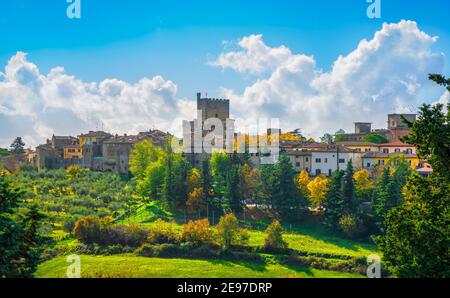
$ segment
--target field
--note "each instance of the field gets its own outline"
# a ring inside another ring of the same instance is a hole
[[[138,257],[126,254],[125,255],[103,256],[99,256],[81,255],[81,265],[82,277],[118,278],[127,277],[133,277],[137,278],[142,277],[150,278],[154,277],[165,278],[256,278],[285,278],[289,277],[300,278],[335,278],[339,277],[350,278],[362,277],[361,275],[324,270],[310,269],[292,266],[284,266],[277,264],[261,264],[249,262],[245,262],[218,260],[200,260],[180,259],[176,258],[170,259]],[[36,274],[37,278],[57,278],[66,277],[66,269],[69,264],[64,257],[58,257],[40,265]]]

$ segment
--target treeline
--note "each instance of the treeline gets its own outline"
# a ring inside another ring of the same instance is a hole
[[[202,159],[198,168],[194,168],[182,155],[173,153],[169,146],[164,150],[146,141],[136,144],[131,156],[130,169],[136,181],[137,191],[141,196],[151,200],[159,201],[162,205],[171,210],[185,209],[192,214],[200,214],[205,215],[213,211],[225,214],[229,212],[240,214],[246,203],[261,205],[278,213],[282,218],[294,220],[300,217],[309,204],[296,186],[296,174],[287,156],[281,156],[278,162],[273,165],[266,165],[259,169],[252,167],[248,155],[227,154],[218,152],[214,152],[210,157],[206,156]]]
[[[164,149],[155,146],[147,141],[136,145],[131,155],[130,169],[136,181],[137,191],[143,198],[160,202],[168,210],[185,210],[200,217],[207,217],[211,212],[222,213],[232,212],[239,215],[247,205],[266,210],[286,221],[300,221],[310,214],[316,214],[326,226],[335,232],[339,232],[350,238],[366,238],[374,234],[384,234],[384,219],[388,211],[403,202],[402,190],[412,172],[409,163],[402,157],[391,158],[385,166],[376,167],[370,171],[364,169],[355,172],[350,160],[345,170],[337,170],[331,178],[321,175],[311,179],[306,171],[296,174],[288,157],[282,154],[277,163],[256,168],[251,165],[248,156],[215,152],[209,157],[205,155],[198,168],[194,168],[182,155],[173,153],[168,146]]]

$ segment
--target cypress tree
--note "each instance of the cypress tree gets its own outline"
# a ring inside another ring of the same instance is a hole
[[[331,178],[330,187],[323,205],[325,209],[324,213],[325,217],[324,222],[327,227],[333,230],[337,230],[339,220],[344,212],[345,206],[344,202],[343,193],[343,183],[344,171],[338,170],[333,173]]]
[[[343,177],[343,196],[345,208],[346,213],[354,213],[356,209],[356,202],[355,189],[353,177],[354,173],[353,165],[351,159],[347,164],[347,165],[344,176]]]

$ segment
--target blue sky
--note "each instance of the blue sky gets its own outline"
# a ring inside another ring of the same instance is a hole
[[[68,3],[64,0],[0,0],[0,126],[9,128],[0,130],[0,146],[7,146],[15,136],[22,136],[28,145],[37,145],[53,134],[72,135],[101,127],[113,133],[134,133],[155,127],[179,134],[182,119],[193,119],[195,111],[195,93],[199,91],[214,97],[226,97],[231,99],[232,118],[253,121],[262,117],[278,117],[283,131],[299,128],[308,136],[318,137],[327,132],[333,133],[341,128],[351,132],[353,121],[371,121],[377,129],[386,126],[386,114],[394,112],[414,112],[421,103],[448,102],[450,94],[426,80],[429,72],[440,72],[449,76],[450,34],[450,0],[431,0],[427,1],[381,0],[381,19],[369,19],[366,14],[368,3],[364,0],[294,0],[237,0],[219,1],[81,0],[81,19],[69,19],[66,14]]]
[[[370,39],[383,22],[397,22],[403,19],[415,20],[421,29],[431,35],[437,35],[440,39],[434,46],[436,51],[450,53],[450,20],[448,16],[450,2],[446,0],[418,1],[382,0],[382,19],[368,19],[366,15],[367,2],[363,0],[329,1],[269,1],[265,0],[227,1],[146,1],[82,0],[82,19],[72,20],[66,17],[67,2],[63,0],[29,1],[1,1],[0,8],[0,62],[2,67],[17,50],[29,53],[28,59],[39,66],[42,73],[46,73],[54,66],[64,66],[66,72],[86,81],[96,81],[112,77],[134,82],[145,76],[160,75],[177,83],[179,96],[192,98],[197,90],[217,94],[220,86],[232,87],[240,91],[253,78],[207,65],[207,61],[214,58],[223,50],[222,41],[233,41],[250,34],[263,34],[265,43],[271,46],[286,45],[295,53],[313,55],[321,69],[328,70],[336,58],[349,52],[364,38]],[[447,62],[445,69],[447,73],[450,69]]]

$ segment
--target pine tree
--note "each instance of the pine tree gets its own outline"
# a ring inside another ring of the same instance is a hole
[[[164,181],[162,187],[162,199],[164,204],[167,208],[172,209],[176,204],[175,181],[173,165],[174,161],[174,156],[170,144],[170,139],[166,145],[164,161]]]
[[[21,137],[16,137],[10,146],[11,153],[12,152],[16,154],[25,152],[24,151],[24,149],[25,143],[23,142]]]
[[[22,253],[26,262],[25,271],[24,269],[22,273],[24,277],[32,277],[33,273],[36,271],[37,267],[41,260],[41,255],[44,249],[44,244],[49,243],[51,238],[45,237],[40,235],[38,230],[40,226],[42,221],[46,216],[39,211],[39,206],[36,204],[34,204],[29,207],[29,211],[24,215],[23,222],[25,226],[23,239],[22,246]]]
[[[242,177],[239,165],[232,165],[227,174],[226,181],[226,194],[227,204],[232,211],[232,212],[236,214],[241,213],[242,209],[242,191],[240,187],[239,188]]]
[[[347,164],[347,166],[343,179],[343,196],[345,207],[345,211],[348,213],[354,213],[356,209],[356,200],[354,182],[353,178],[354,172],[354,171],[351,159]]]
[[[38,229],[43,216],[38,210],[38,205],[31,206],[28,212],[20,222],[16,218],[15,209],[24,192],[12,184],[9,177],[2,173],[0,176],[0,277],[31,277],[35,271],[40,260],[44,242],[49,240],[39,235]]]
[[[338,226],[339,218],[344,214],[345,206],[343,191],[343,185],[344,171],[338,170],[332,174],[329,190],[326,198],[323,205],[325,210],[324,213],[325,217],[324,222],[329,229],[336,230]]]
[[[405,197],[406,203],[394,208],[388,212],[385,221],[386,231],[385,236],[374,238],[383,253],[383,260],[393,274],[399,277],[450,277],[450,259],[449,255],[450,239],[450,134],[450,103],[447,107],[447,115],[443,111],[443,106],[439,104],[434,106],[424,105],[420,108],[420,113],[415,123],[407,123],[411,129],[410,135],[402,140],[415,146],[420,157],[426,159],[432,165],[433,173],[428,177],[422,177],[416,174],[409,178],[405,190]],[[440,75],[430,75],[430,79],[446,87],[450,92],[450,80],[446,79]]]
[[[24,229],[23,224],[15,220],[13,217],[14,210],[17,206],[22,194],[20,190],[13,186],[8,176],[0,173],[0,277],[18,277],[22,276],[22,271],[25,269],[23,264],[19,262],[21,252]]]
[[[307,201],[297,190],[295,178],[295,172],[289,159],[286,155],[282,154],[280,157],[278,162],[274,165],[265,166],[262,170],[261,174],[262,178],[263,188],[267,197],[267,202],[271,205],[274,210],[279,212],[281,216],[287,219],[293,219],[297,220],[300,219],[301,214],[305,209],[307,205]]]
[[[211,197],[212,199],[212,176],[210,166],[210,160],[208,156],[204,156],[201,161],[201,187],[203,191],[204,198],[208,205],[212,203],[213,207],[218,208],[220,208],[219,203],[212,202]]]

